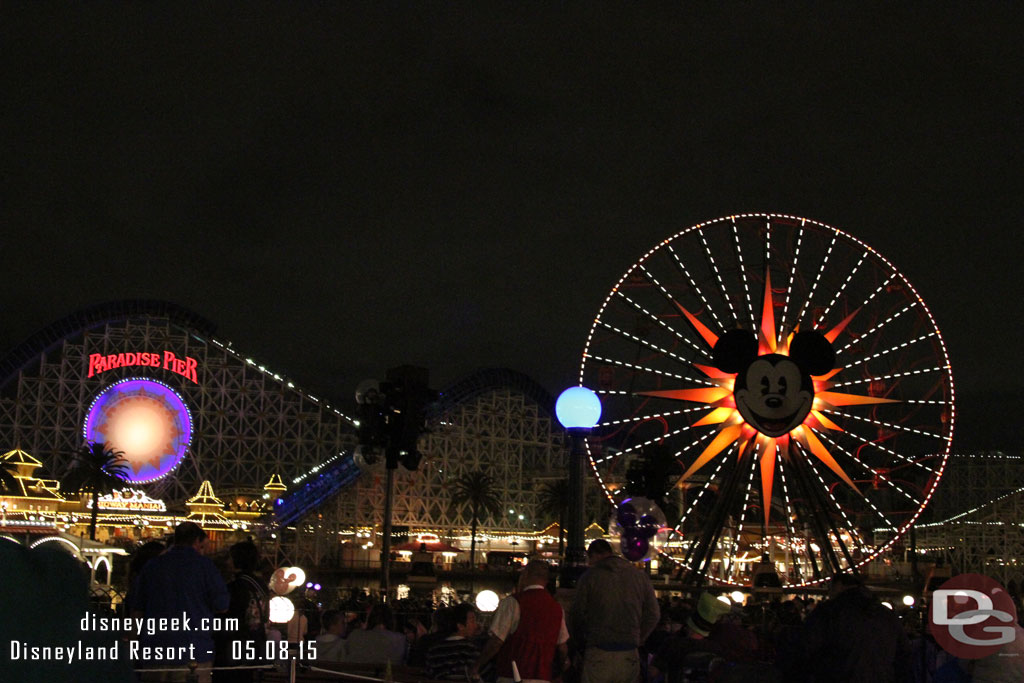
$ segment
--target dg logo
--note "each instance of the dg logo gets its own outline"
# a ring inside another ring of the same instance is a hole
[[[968,573],[953,577],[934,592],[930,610],[931,631],[937,642],[944,650],[960,658],[977,659],[994,654],[1015,639],[1016,608],[1010,595],[1001,584],[988,576]]]

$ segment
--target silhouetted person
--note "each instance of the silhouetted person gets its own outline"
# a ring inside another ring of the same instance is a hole
[[[258,548],[249,540],[232,545],[229,551],[230,563],[234,570],[234,577],[227,585],[229,593],[229,606],[224,618],[237,619],[238,629],[217,634],[217,647],[215,660],[218,666],[236,666],[259,663],[265,651],[266,635],[265,625],[268,618],[269,600],[264,582],[254,574],[259,562]],[[254,678],[254,670],[219,671],[216,675],[217,683],[251,683]],[[233,657],[232,647],[233,641],[244,644],[239,658]],[[251,643],[251,651],[247,651]]]
[[[633,683],[638,679],[640,669],[638,648],[654,630],[660,620],[660,609],[648,576],[622,557],[615,554],[607,540],[597,539],[591,543],[587,550],[589,568],[579,579],[570,612],[569,627],[574,638],[585,645],[582,676],[583,683]]]
[[[199,663],[199,683],[210,683],[215,646],[212,632],[202,628],[204,620],[211,620],[215,613],[224,612],[229,606],[229,592],[213,562],[202,554],[207,540],[206,532],[194,522],[183,522],[175,529],[173,546],[161,555],[149,561],[141,574],[137,599],[133,609],[134,616],[157,619],[176,619],[179,623],[176,629],[171,623],[168,628],[151,633],[146,631],[139,635],[140,645],[150,647],[171,648],[180,655],[153,663],[155,668],[187,667],[191,660]],[[176,680],[162,675],[147,677],[142,680]],[[188,630],[181,623],[184,614],[189,620]],[[185,674],[181,673],[180,680],[185,681]]]
[[[783,672],[786,681],[796,683],[908,683],[912,680],[909,642],[898,618],[893,611],[885,606],[867,589],[859,578],[849,574],[839,574],[833,580],[829,598],[811,612],[804,623],[798,644],[801,654],[788,664],[788,670]]]

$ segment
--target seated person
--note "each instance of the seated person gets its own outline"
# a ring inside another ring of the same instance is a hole
[[[372,607],[367,617],[365,627],[348,634],[344,662],[375,664],[384,664],[389,661],[392,665],[405,665],[407,641],[403,634],[395,632],[389,628],[394,621],[390,608],[382,604],[377,604]]]
[[[327,610],[322,617],[324,632],[316,637],[315,642],[318,661],[329,661],[340,662],[345,660],[346,650],[345,629],[346,625],[344,612],[336,610]]]
[[[444,639],[434,643],[426,653],[426,673],[429,678],[443,680],[466,680],[469,669],[473,667],[480,655],[480,648],[471,640],[478,632],[475,607],[468,603],[462,603],[452,608],[455,631]]]

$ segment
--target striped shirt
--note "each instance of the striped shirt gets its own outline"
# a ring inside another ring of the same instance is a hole
[[[428,651],[426,655],[426,675],[433,679],[452,680],[467,681],[467,671],[476,661],[480,654],[480,649],[472,642],[461,636],[455,635],[434,644]]]

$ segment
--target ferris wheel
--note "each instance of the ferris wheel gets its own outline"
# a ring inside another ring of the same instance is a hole
[[[677,563],[694,577],[727,584],[801,586],[820,582],[841,571],[855,571],[892,546],[916,521],[934,493],[949,455],[954,419],[954,391],[950,363],[943,339],[927,306],[904,276],[885,258],[855,237],[820,222],[784,215],[746,213],[699,224],[662,241],[626,271],[601,305],[583,351],[579,381],[599,394],[604,412],[587,445],[592,471],[613,504],[639,494],[660,499],[671,521],[660,559]]]

